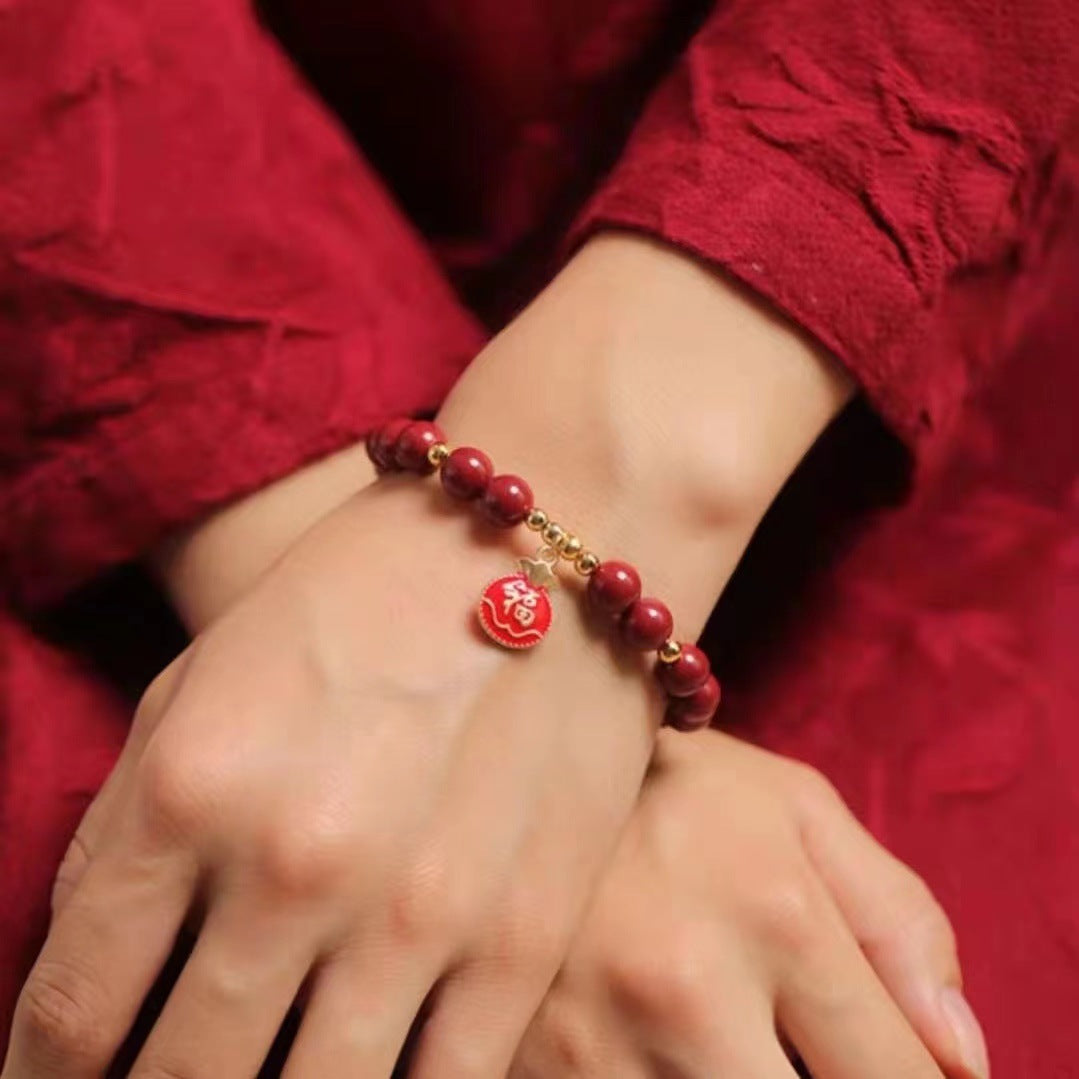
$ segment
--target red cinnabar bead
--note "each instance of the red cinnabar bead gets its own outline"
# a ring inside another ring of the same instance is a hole
[[[475,500],[485,493],[493,475],[493,467],[490,458],[480,450],[470,447],[462,447],[453,451],[443,464],[440,476],[443,487],[454,498],[467,501]]]
[[[668,608],[661,601],[650,598],[636,600],[622,616],[620,627],[623,640],[631,647],[643,650],[658,649],[669,637],[673,628],[673,618]]]
[[[391,420],[370,432],[366,440],[366,449],[369,457],[380,472],[395,471],[398,467],[395,457],[396,442],[400,435],[412,422],[408,417]]]
[[[399,468],[418,474],[428,474],[434,471],[434,467],[428,459],[427,454],[432,445],[445,441],[444,434],[437,424],[427,421],[419,421],[408,424],[401,432],[396,442],[395,459]]]
[[[666,724],[679,731],[691,731],[703,728],[711,722],[719,706],[721,695],[720,683],[714,676],[710,676],[703,686],[690,696],[671,699],[668,704],[665,719]]]
[[[522,522],[534,505],[532,491],[526,482],[519,477],[508,474],[495,476],[491,479],[483,496],[481,504],[482,512],[489,522],[501,527],[512,527]]]
[[[689,697],[703,687],[711,673],[710,662],[706,654],[693,644],[683,644],[680,657],[672,663],[657,662],[656,674],[658,680],[663,688],[670,696],[680,698]]]
[[[618,561],[607,561],[601,563],[588,579],[587,592],[589,601],[595,610],[611,617],[619,617],[641,596],[641,583],[640,576],[632,565]]]

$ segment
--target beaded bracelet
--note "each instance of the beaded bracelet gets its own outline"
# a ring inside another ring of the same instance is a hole
[[[656,678],[668,697],[664,723],[685,732],[708,726],[718,708],[721,692],[707,656],[696,645],[672,639],[673,619],[668,607],[658,599],[642,597],[640,576],[633,566],[623,561],[604,561],[583,546],[583,542],[535,506],[531,487],[517,475],[496,474],[489,456],[471,446],[450,449],[440,428],[434,422],[394,419],[371,432],[366,441],[367,452],[380,474],[403,471],[426,476],[438,471],[443,489],[455,500],[477,503],[484,518],[495,526],[509,528],[522,524],[541,535],[543,542],[535,557],[518,560],[518,571],[488,583],[477,607],[478,621],[489,638],[509,649],[528,649],[539,643],[551,627],[552,609],[548,590],[557,583],[556,569],[561,559],[571,563],[586,580],[590,608],[617,628],[623,642],[633,649],[657,651]]]

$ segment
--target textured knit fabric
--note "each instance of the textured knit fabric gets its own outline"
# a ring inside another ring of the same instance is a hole
[[[723,716],[740,733],[822,767],[881,838],[925,875],[957,923],[971,999],[986,1023],[998,1076],[1049,1079],[1076,1074],[1069,1004],[1079,996],[1079,677],[1073,657],[1079,638],[1079,316],[1073,299],[1079,286],[1079,24],[1072,0],[732,0],[714,6],[664,0],[274,0],[258,12],[240,0],[0,0],[0,614],[0,1035],[45,928],[50,880],[70,834],[124,740],[133,695],[178,641],[129,566],[167,531],[351,441],[386,414],[434,408],[490,329],[529,297],[565,254],[599,227],[642,229],[690,251],[759,292],[846,363],[892,436],[857,409],[837,426],[776,506],[718,611],[709,638],[731,690]],[[882,509],[891,436],[919,466],[903,504]]]

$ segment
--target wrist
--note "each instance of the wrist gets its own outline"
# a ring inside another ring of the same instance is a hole
[[[148,555],[147,563],[160,580],[181,620],[192,634],[199,632],[241,596],[306,530],[374,479],[376,474],[361,445],[353,446],[306,466],[272,484],[224,506],[198,522],[167,537]]]
[[[768,505],[807,449],[852,393],[850,383],[837,364],[776,318],[688,257],[638,237],[609,235],[592,241],[537,301],[478,357],[447,400],[439,418],[455,444],[475,444],[493,456],[500,470],[519,473],[531,483],[538,504],[603,557],[627,557],[641,568],[647,590],[668,597],[682,634],[695,637]]]

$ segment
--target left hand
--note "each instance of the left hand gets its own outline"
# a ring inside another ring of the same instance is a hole
[[[518,1051],[510,1079],[795,1079],[788,1054],[801,1056],[815,1079],[941,1079],[989,1079],[984,1040],[960,993],[961,977],[951,925],[924,882],[872,840],[820,773],[713,731],[687,740],[663,731],[643,794],[561,972]]]

